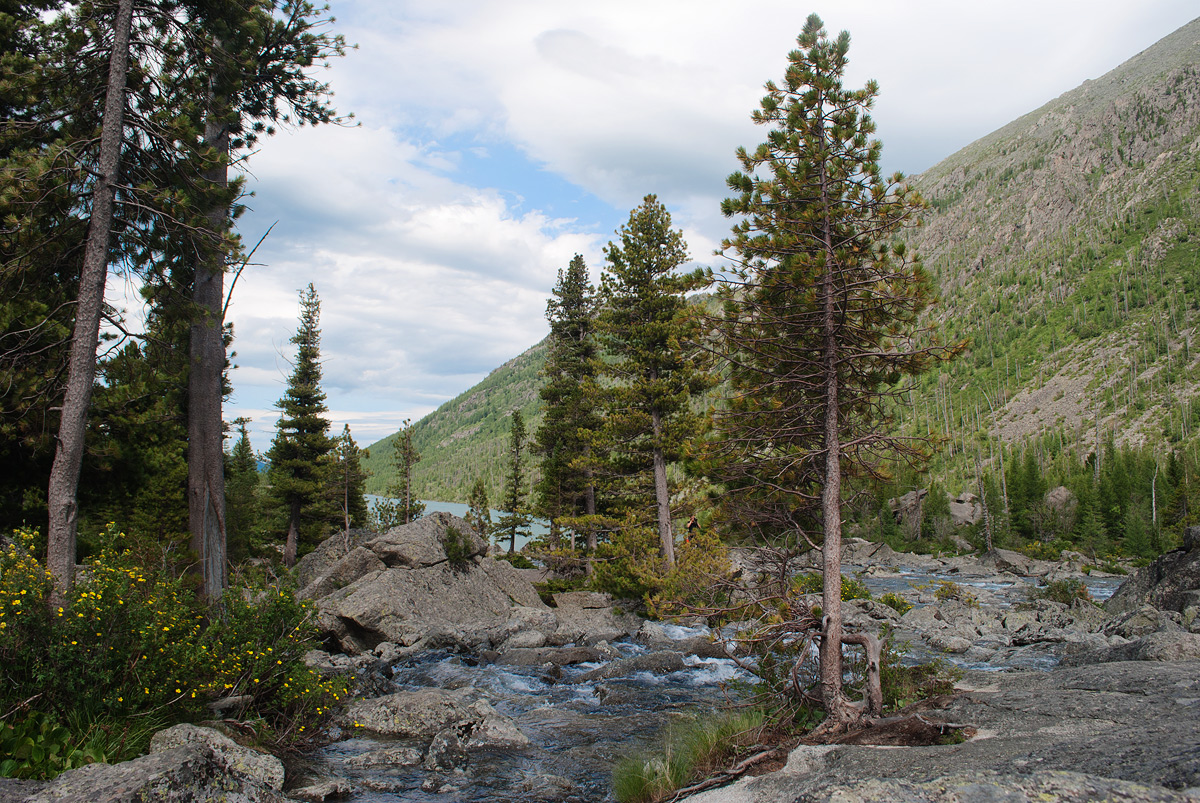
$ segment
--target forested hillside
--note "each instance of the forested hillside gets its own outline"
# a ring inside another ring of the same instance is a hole
[[[510,431],[512,410],[520,409],[530,433],[536,430],[542,419],[538,390],[541,384],[539,373],[545,361],[546,347],[543,341],[495,370],[482,382],[448,402],[412,426],[414,445],[422,456],[414,470],[414,487],[419,498],[463,502],[477,477],[482,477],[493,505],[499,500],[503,483],[505,451]],[[362,462],[371,472],[366,484],[367,493],[384,494],[395,476],[393,434],[369,446],[370,456]],[[536,465],[528,477],[531,486],[536,480]]]
[[[911,180],[931,204],[922,227],[909,236],[941,290],[941,301],[931,312],[945,339],[966,341],[965,355],[922,379],[911,395],[912,409],[899,411],[897,425],[914,434],[941,433],[948,439],[932,471],[945,487],[973,488],[977,457],[985,467],[996,461],[998,443],[1014,447],[1046,443],[1086,458],[1098,442],[1129,446],[1181,444],[1194,448],[1200,413],[1195,397],[1200,368],[1193,339],[1200,305],[1200,27],[1197,20],[1100,78],[1090,81],[974,143]],[[499,491],[508,412],[518,405],[533,431],[540,420],[537,392],[545,345],[539,344],[413,426],[424,459],[417,469],[419,493],[426,498],[462,501],[476,475],[484,476],[492,499]],[[371,446],[369,489],[380,492],[390,479],[390,438]]]
[[[973,458],[992,438],[1007,444],[1045,441],[1087,455],[1099,443],[1138,446],[1195,441],[1200,412],[1195,400],[1198,371],[1193,339],[1200,301],[1200,22],[1193,22],[1099,79],[1090,81],[962,150],[914,179],[933,207],[924,227],[913,238],[942,289],[943,303],[933,312],[947,337],[966,339],[966,355],[923,381],[905,425],[910,430],[944,432],[949,437],[942,469],[952,476],[972,473]]]

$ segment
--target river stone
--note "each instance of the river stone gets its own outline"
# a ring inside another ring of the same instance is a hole
[[[512,666],[562,666],[592,662],[601,662],[614,657],[612,650],[607,651],[594,647],[581,647],[570,647],[530,649],[516,648],[503,652],[496,657],[495,663]]]
[[[1116,635],[1126,639],[1134,639],[1143,637],[1152,633],[1176,631],[1183,629],[1168,616],[1151,605],[1144,605],[1137,609],[1119,615],[1104,625],[1103,632],[1108,635]]]
[[[513,720],[499,713],[486,700],[477,700],[470,707],[474,715],[472,722],[468,724],[469,730],[464,746],[469,750],[484,749],[518,749],[526,747],[530,744],[529,740],[517,727]]]
[[[357,727],[381,735],[399,737],[431,737],[451,725],[475,719],[475,713],[470,707],[466,690],[450,691],[432,688],[426,688],[413,691],[404,691],[376,698],[356,701],[348,705],[339,722],[348,729]]]
[[[683,670],[686,666],[682,656],[679,652],[660,651],[613,661],[598,668],[585,673],[578,678],[577,682],[589,682],[630,675],[642,671],[664,674]]]
[[[928,635],[927,640],[931,647],[947,653],[958,654],[967,652],[973,646],[973,641],[963,636],[950,633],[941,632]]]
[[[353,769],[363,769],[376,767],[397,766],[413,766],[421,764],[423,759],[423,752],[415,747],[401,747],[385,748],[371,751],[346,758],[343,762],[343,766]]]
[[[906,628],[920,632],[943,628],[946,624],[938,607],[933,605],[912,608],[901,616],[901,620]]]
[[[292,798],[315,803],[323,803],[327,800],[348,796],[355,791],[355,786],[346,779],[336,778],[331,778],[289,791]]]
[[[814,778],[799,786],[802,790],[797,799],[807,803],[993,803],[1089,803],[1100,800],[1133,803],[1195,803],[1196,798],[1186,793],[1129,782],[1071,772],[1041,772],[1031,776],[1007,774],[968,772],[921,783],[895,779],[867,779],[859,782],[843,783]],[[713,793],[706,793],[687,799],[692,803],[774,803],[770,798],[733,791],[733,787]]]
[[[63,773],[23,799],[25,803],[142,803],[149,800],[158,803],[287,803],[288,799],[279,791],[237,771],[209,747],[202,744],[192,744],[160,751],[118,764],[93,764]]]
[[[1102,649],[1080,650],[1064,656],[1063,663],[1069,665],[1080,665],[1129,661],[1150,661],[1167,662],[1200,661],[1200,635],[1183,631],[1156,632],[1130,642]]]
[[[455,769],[466,761],[466,750],[463,740],[466,725],[454,725],[436,733],[424,758],[423,767],[427,770],[431,771]]]
[[[233,771],[251,778],[264,785],[276,790],[282,790],[285,778],[285,771],[282,762],[276,757],[241,745],[214,729],[184,723],[156,732],[150,740],[149,753],[155,753],[183,746],[206,746],[224,760]]]

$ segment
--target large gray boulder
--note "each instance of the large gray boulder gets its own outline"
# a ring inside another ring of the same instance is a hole
[[[1200,603],[1200,525],[1186,528],[1182,547],[1162,555],[1149,565],[1137,570],[1125,581],[1105,604],[1105,608],[1109,613],[1118,614],[1138,609],[1146,603],[1158,609],[1182,612],[1189,607]]]
[[[241,772],[227,761],[225,756],[202,744],[192,744],[155,752],[120,764],[94,764],[64,773],[21,799],[27,803],[148,803],[287,803],[288,799],[277,789]]]
[[[183,723],[153,734],[150,742],[149,753],[157,753],[183,746],[208,748],[219,757],[234,771],[273,789],[282,790],[285,778],[285,770],[280,758],[242,746],[215,729]]]
[[[385,641],[405,648],[416,644],[477,650],[499,644],[536,619],[539,631],[554,633],[560,625],[532,587],[509,563],[485,557],[487,545],[464,520],[446,513],[437,513],[363,541],[350,552],[306,572],[312,577],[303,594],[316,599],[321,627],[337,641],[341,649],[351,655],[366,653]],[[524,608],[524,619],[513,626],[514,613]]]

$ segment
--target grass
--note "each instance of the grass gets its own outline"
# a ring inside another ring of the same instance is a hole
[[[661,751],[652,755],[627,758],[617,764],[613,773],[613,793],[619,803],[655,803],[669,797],[688,784],[712,774],[737,753],[739,749],[756,743],[764,721],[762,711],[750,709],[709,716],[698,716],[668,727],[664,735]]]

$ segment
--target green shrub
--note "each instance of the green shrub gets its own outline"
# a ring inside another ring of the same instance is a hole
[[[974,594],[966,589],[951,581],[940,581],[937,586],[934,593],[935,598],[941,602],[956,600],[971,607],[978,607],[978,601]]]
[[[320,677],[303,663],[304,653],[316,646],[315,611],[278,584],[227,592],[219,609],[201,605],[182,579],[170,575],[164,559],[147,568],[113,526],[99,536],[99,552],[78,572],[73,590],[60,608],[48,609],[49,577],[36,558],[36,532],[16,531],[13,544],[0,555],[0,706],[14,739],[19,721],[34,723],[21,732],[44,739],[43,749],[29,757],[83,754],[114,755],[141,749],[142,733],[129,723],[162,725],[205,718],[209,701],[243,693],[251,699],[238,714],[253,723],[262,741],[279,745],[304,743],[317,735],[347,691],[345,682]],[[66,728],[72,737],[64,741],[58,728]],[[33,761],[48,772],[54,769],[49,763]],[[61,741],[75,750],[52,748]]]
[[[539,568],[529,558],[519,552],[510,553],[504,552],[495,556],[497,559],[509,562],[514,568],[521,569],[532,569]]]
[[[848,601],[856,599],[871,599],[870,591],[861,580],[843,575],[841,579],[841,601]],[[795,591],[801,594],[820,594],[823,590],[823,576],[818,573],[807,573],[796,577],[793,584]]]
[[[886,592],[880,598],[880,602],[892,608],[902,615],[913,608],[912,604],[901,596],[893,592]]]
[[[1071,578],[1049,581],[1046,586],[1039,588],[1031,588],[1028,595],[1034,599],[1045,599],[1067,605],[1071,605],[1076,599],[1095,604],[1086,585],[1082,580]]]
[[[908,651],[908,642],[893,643],[889,628],[883,635],[883,648],[881,652],[881,683],[885,710],[892,711],[903,708],[921,700],[953,692],[955,683],[961,676],[960,670],[941,659],[935,659],[929,662],[912,665],[903,664],[903,660]]]
[[[450,526],[446,529],[443,543],[444,551],[450,563],[457,565],[464,563],[473,555],[469,539],[465,536],[454,526]]]

